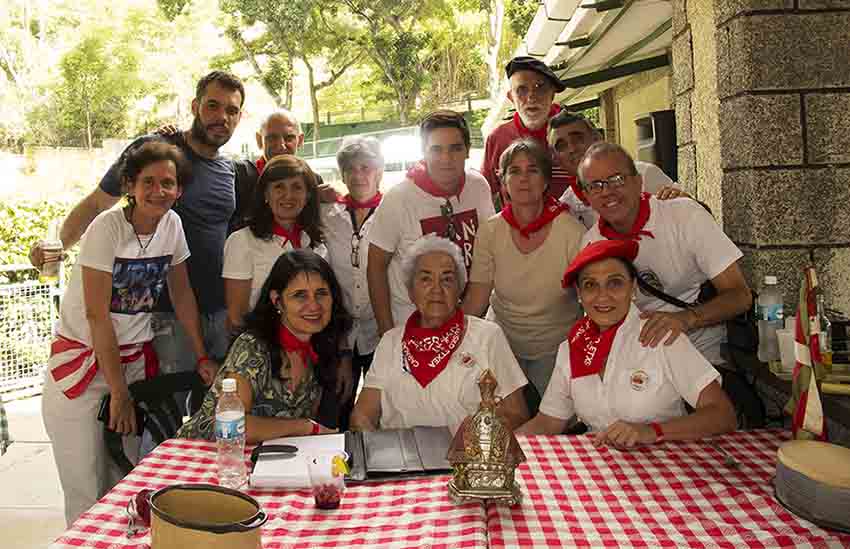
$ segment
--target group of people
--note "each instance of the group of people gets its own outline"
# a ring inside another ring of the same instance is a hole
[[[129,384],[161,373],[195,370],[210,387],[199,410],[179,429],[178,436],[212,439],[222,379],[233,378],[246,411],[246,435],[250,444],[284,436],[431,425],[457,427],[479,404],[478,378],[488,368],[498,380],[499,409],[510,426],[520,432],[561,434],[580,419],[599,443],[623,448],[664,440],[691,439],[735,429],[735,412],[719,382],[724,360],[722,322],[750,307],[750,292],[737,264],[741,254],[706,211],[654,166],[637,163],[620,146],[606,142],[588,119],[562,110],[552,101],[563,85],[545,63],[519,56],[506,67],[516,114],[488,136],[482,173],[466,168],[471,136],[465,117],[447,109],[430,113],[419,123],[423,157],[396,186],[381,194],[384,162],[377,139],[357,136],[345,139],[336,156],[347,194],[337,195],[295,154],[304,137],[293,114],[279,111],[264,119],[256,138],[264,154],[255,162],[231,161],[218,154],[240,121],[246,91],[237,77],[217,70],[198,81],[191,129],[141,137],[132,143],[64,223],[60,234],[65,249],[80,241],[80,252],[65,296],[45,378],[43,412],[65,495],[66,519],[70,524],[118,480],[103,444],[97,406],[109,394],[108,428],[129,435],[138,431]],[[710,280],[717,294],[705,303],[695,303],[700,286]],[[660,291],[694,305],[680,310],[658,296]],[[30,259],[40,265],[44,253],[36,244]]]

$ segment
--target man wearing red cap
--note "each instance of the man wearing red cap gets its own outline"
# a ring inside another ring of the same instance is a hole
[[[603,140],[603,136],[590,120],[578,113],[562,111],[549,120],[549,140],[556,162],[565,173],[569,187],[559,199],[570,208],[571,213],[589,228],[596,223],[597,217],[578,184],[577,171],[578,165],[591,145]],[[657,166],[648,162],[634,161],[635,166],[643,181],[643,191],[653,195],[662,200],[688,195]]]
[[[547,126],[549,119],[561,110],[560,106],[553,103],[555,94],[564,91],[566,87],[553,71],[542,61],[529,56],[520,56],[512,59],[506,66],[506,74],[510,82],[510,89],[507,96],[516,109],[512,119],[499,126],[488,135],[485,146],[485,151],[481,171],[489,184],[495,200],[500,193],[501,185],[498,170],[500,156],[510,143],[519,138],[532,137],[547,147]],[[556,198],[560,197],[568,186],[565,172],[556,168],[553,172],[548,194]]]
[[[726,337],[724,322],[749,309],[752,303],[751,292],[738,265],[742,253],[723,232],[709,213],[696,201],[688,199],[662,201],[642,191],[643,181],[628,153],[618,145],[602,142],[590,146],[580,163],[578,171],[583,191],[600,220],[584,235],[583,244],[603,240],[635,240],[640,242],[640,251],[634,263],[642,279],[657,289],[683,302],[696,303],[702,283],[709,279],[717,292],[716,296],[695,307],[682,309],[651,294],[642,288],[637,292],[636,301],[647,321],[640,332],[640,342],[653,348],[663,341],[665,345],[672,344],[681,333],[685,332],[699,351],[715,366],[725,364],[720,348]]]

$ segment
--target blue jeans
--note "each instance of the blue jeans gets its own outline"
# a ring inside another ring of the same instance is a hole
[[[191,341],[184,327],[177,319],[174,313],[154,313],[152,321],[155,336],[153,342],[160,364],[160,375],[196,370],[197,358],[195,354]],[[200,314],[201,328],[204,345],[209,357],[220,364],[224,362],[229,342],[229,334],[225,327],[226,309],[216,313]],[[155,446],[149,432],[145,431],[142,438],[140,457],[150,452]],[[185,404],[189,393],[173,395],[184,416],[188,413],[188,406]]]
[[[535,359],[527,359],[516,357],[520,367],[530,383],[534,386],[542,399],[554,369],[555,364],[556,354]]]
[[[195,370],[197,361],[188,333],[173,313],[153,313],[153,325],[155,336],[153,342],[160,364],[160,370],[162,374],[168,374]],[[224,360],[227,350],[229,339],[229,334],[225,327],[226,309],[215,313],[200,314],[203,342],[209,358],[220,363]]]

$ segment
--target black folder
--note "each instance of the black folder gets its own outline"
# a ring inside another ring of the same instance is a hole
[[[439,427],[415,427],[403,429],[393,429],[370,432],[345,432],[346,449],[351,459],[351,471],[348,478],[354,482],[363,482],[371,480],[393,478],[411,478],[431,474],[443,474],[451,471],[451,465],[446,458],[452,441],[452,435],[447,426]]]

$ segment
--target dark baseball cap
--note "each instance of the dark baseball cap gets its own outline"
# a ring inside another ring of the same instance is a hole
[[[551,69],[548,65],[538,59],[528,56],[518,56],[509,61],[505,68],[507,77],[510,78],[515,72],[525,70],[533,71],[538,73],[549,79],[557,92],[563,92],[567,87]]]

